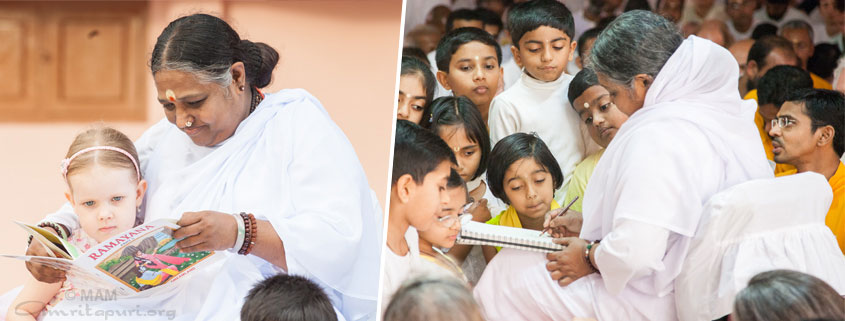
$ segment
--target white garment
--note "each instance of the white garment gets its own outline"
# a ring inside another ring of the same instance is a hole
[[[499,291],[515,298],[531,297],[530,292],[549,291],[539,296],[548,297],[535,306],[525,299],[519,309],[544,311],[545,318],[562,319],[573,316],[596,317],[601,320],[675,320],[673,285],[698,224],[706,200],[715,193],[749,179],[772,178],[753,119],[756,108],[752,102],[743,101],[736,90],[738,73],[735,69],[713,68],[734,63],[734,58],[726,49],[692,35],[680,46],[663,67],[646,94],[643,108],[635,112],[621,128],[599,162],[585,192],[581,239],[602,241],[594,256],[601,275],[592,274],[565,287],[558,287],[547,275],[542,257],[525,264],[528,258],[505,257],[508,263],[496,263],[505,253],[501,251],[487,268],[484,274],[520,264],[520,269],[534,268],[535,272],[519,281],[532,287],[515,293],[513,288],[502,288],[492,284],[485,290],[485,274],[476,289],[476,297],[484,307],[496,304],[499,311],[511,309],[504,300],[496,300],[492,292]],[[552,310],[546,307],[550,301],[562,303]],[[637,246],[649,241],[653,246]],[[514,281],[507,284],[515,288]]]
[[[450,6],[450,0],[408,0],[404,2],[404,35],[407,35],[414,27],[425,23],[428,15],[433,8],[439,5]]]
[[[582,34],[586,31],[595,27],[596,27],[596,22],[587,19],[584,15],[584,9],[577,11],[572,11],[572,17],[573,15],[575,33],[571,40],[572,41],[577,41]]]
[[[741,40],[750,39],[754,29],[759,23],[752,17],[752,22],[750,28],[745,32],[741,32],[737,31],[732,21],[729,18],[726,22],[728,29],[734,40],[736,42]]]
[[[186,211],[212,210],[227,213],[248,212],[269,221],[284,244],[288,273],[307,276],[324,288],[333,304],[347,320],[375,319],[381,237],[380,211],[373,201],[364,172],[350,143],[316,99],[303,90],[293,89],[267,95],[257,109],[238,126],[234,135],[222,144],[211,148],[197,146],[182,132],[165,119],[153,126],[136,143],[144,176],[149,185],[144,204],[147,221],[163,218],[177,219]],[[281,270],[255,255],[242,256],[224,252],[225,258],[188,276],[179,291],[171,291],[151,300],[104,302],[101,307],[117,309],[139,306],[178,310],[176,317],[181,320],[237,319],[245,294],[258,281]],[[72,228],[79,227],[72,210],[49,215],[48,220],[66,223]],[[325,192],[341,188],[343,193]]]
[[[785,13],[781,19],[777,21],[772,18],[767,14],[765,6],[754,12],[753,16],[756,22],[761,23],[769,23],[775,25],[779,28],[789,21],[794,20],[801,20],[810,23],[810,19],[804,12],[800,10],[790,6]]]
[[[503,73],[504,89],[506,91],[516,83],[520,78],[523,73],[521,68],[517,65],[513,58],[502,64]]]
[[[825,177],[816,173],[809,172],[770,179],[754,180],[737,185],[713,196],[705,206],[706,220],[701,222],[698,232],[692,242],[681,273],[676,280],[676,303],[680,320],[714,320],[731,313],[736,294],[746,287],[749,280],[758,273],[775,269],[786,269],[799,271],[818,277],[836,290],[841,295],[845,294],[845,259],[831,230],[825,224],[825,217],[829,209],[833,195]]]
[[[550,82],[542,82],[524,73],[514,86],[495,97],[491,104],[488,120],[492,145],[507,136],[518,132],[527,133],[536,132],[554,155],[564,175],[564,186],[567,184],[576,165],[588,155],[598,150],[598,146],[590,137],[586,128],[569,102],[567,96],[569,84],[573,77],[563,73],[557,80]]]

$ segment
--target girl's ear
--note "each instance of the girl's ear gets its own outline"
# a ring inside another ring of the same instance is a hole
[[[138,182],[138,184],[136,188],[136,202],[137,206],[140,206],[143,200],[145,193],[147,189],[147,184],[146,180],[142,179]]]

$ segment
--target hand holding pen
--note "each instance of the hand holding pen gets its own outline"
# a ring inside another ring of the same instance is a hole
[[[554,237],[564,237],[577,236],[580,234],[582,219],[581,213],[570,209],[573,204],[580,198],[576,196],[566,207],[554,210],[547,213],[543,226],[545,226],[540,235],[544,234],[549,230]]]

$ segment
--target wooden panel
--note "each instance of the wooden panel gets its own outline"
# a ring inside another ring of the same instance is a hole
[[[58,50],[59,70],[58,99],[63,100],[84,103],[118,103],[127,96],[126,80],[129,76],[125,67],[131,62],[127,61],[126,44],[129,29],[128,22],[115,19],[86,19],[72,18],[59,22],[59,46]]]
[[[40,2],[0,2],[0,18],[5,17],[7,12],[20,12],[31,17],[31,21],[14,36],[15,24],[11,22],[0,25],[0,34],[4,37],[18,37],[23,39],[17,43],[8,42],[12,52],[28,63],[6,63],[6,58],[0,68],[11,68],[23,65],[9,75],[18,73],[26,85],[23,89],[11,86],[0,91],[0,98],[7,91],[13,91],[28,99],[28,103],[18,104],[4,98],[0,100],[0,121],[142,121],[146,119],[145,102],[147,69],[146,65],[145,36],[146,2],[66,2],[62,1]],[[8,28],[10,36],[1,33]],[[0,69],[3,75],[7,74],[4,69]]]
[[[35,17],[33,12],[9,8],[9,10],[0,10],[0,74],[3,78],[3,84],[0,88],[0,118],[13,117],[25,114],[33,109],[36,103],[35,90],[35,84],[33,80],[35,65],[33,61],[33,42],[35,35]]]

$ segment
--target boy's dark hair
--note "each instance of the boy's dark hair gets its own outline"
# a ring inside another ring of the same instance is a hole
[[[426,95],[425,101],[426,103],[425,109],[427,109],[433,98],[436,86],[436,80],[430,69],[430,67],[421,60],[415,57],[409,56],[403,56],[401,61],[400,76],[411,75],[418,75],[421,79]]]
[[[779,109],[786,100],[787,95],[798,89],[814,88],[812,79],[808,73],[802,69],[794,66],[780,65],[772,68],[761,78],[758,84],[758,105],[772,104]]]
[[[457,163],[454,155],[449,147],[441,138],[429,131],[407,120],[397,120],[394,147],[394,153],[391,186],[395,185],[398,180],[402,175],[409,174],[417,184],[421,184],[428,173],[432,171],[444,161],[448,161],[453,164]]]
[[[462,188],[464,189],[466,195],[465,196],[468,201],[470,198],[469,191],[467,187],[466,183],[460,175],[455,168],[451,168],[450,172],[450,176],[448,177],[447,184],[447,189]]]
[[[318,285],[304,277],[285,274],[280,274],[268,278],[258,283],[249,292],[241,309],[241,321],[280,321],[337,320],[337,316],[328,297]]]
[[[761,23],[754,28],[752,32],[751,39],[758,40],[769,36],[773,36],[777,35],[778,27],[773,24],[769,23]]]
[[[430,105],[430,117],[423,117],[422,123],[434,133],[440,135],[441,126],[454,126],[465,129],[468,138],[473,142],[479,145],[481,155],[480,164],[471,179],[475,179],[483,174],[487,168],[487,163],[491,148],[489,133],[485,123],[478,109],[469,98],[462,96],[456,97],[450,96],[436,98]]]
[[[811,120],[812,125],[811,128],[814,131],[821,127],[831,125],[835,132],[832,145],[838,156],[842,157],[845,152],[845,95],[837,91],[821,89],[814,89],[810,88],[797,90],[792,92],[786,97],[786,101],[803,104],[804,112]]]
[[[508,25],[508,29],[511,35],[513,46],[519,48],[519,42],[525,33],[533,31],[542,26],[546,26],[560,30],[566,34],[572,42],[575,33],[573,16],[566,6],[559,2],[554,0],[533,0],[514,5],[509,12],[507,17]]]
[[[837,45],[826,43],[822,43],[815,46],[814,53],[807,61],[807,70],[825,79],[831,77],[837,66],[837,61],[842,54]]]
[[[574,106],[574,100],[581,96],[587,89],[593,86],[599,85],[598,81],[597,76],[594,71],[590,68],[584,68],[576,74],[576,75],[571,81],[569,85],[568,92],[568,98],[571,105]]]
[[[755,61],[758,67],[762,69],[766,64],[766,59],[773,50],[778,49],[793,51],[792,43],[780,36],[773,35],[771,36],[767,36],[755,41],[749,50],[747,61]]]
[[[579,57],[582,57],[582,61],[583,61],[586,48],[585,44],[588,40],[597,38],[603,29],[601,28],[592,28],[587,30],[578,37],[577,44],[578,44],[577,49]]]
[[[510,166],[517,161],[524,158],[531,158],[548,170],[552,177],[555,191],[561,186],[564,178],[561,170],[555,158],[546,145],[536,134],[516,133],[505,137],[497,143],[491,152],[487,175],[489,187],[494,196],[509,204],[511,204],[504,190],[504,179],[505,173]]]
[[[460,47],[470,42],[477,41],[494,48],[497,56],[498,64],[501,64],[502,55],[501,48],[492,35],[481,29],[469,27],[464,27],[448,32],[443,36],[438,44],[436,51],[435,58],[438,70],[448,73],[451,58]]]
[[[454,20],[468,20],[483,21],[481,17],[476,10],[466,9],[460,9],[454,11],[450,13],[447,19],[445,26],[445,30],[448,32],[452,30],[454,25]]]
[[[402,54],[403,57],[407,56],[412,57],[419,59],[427,65],[428,65],[428,61],[426,53],[421,49],[417,47],[411,47],[405,46],[407,47],[403,47]]]
[[[503,22],[500,16],[493,11],[488,9],[482,8],[477,8],[476,11],[482,22],[484,26],[492,25],[498,27],[500,33],[504,26]]]

